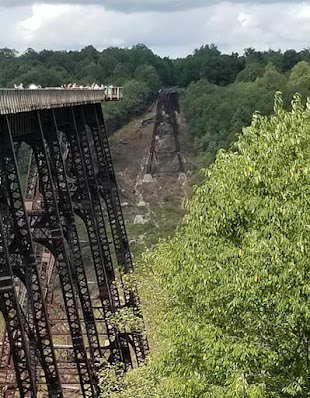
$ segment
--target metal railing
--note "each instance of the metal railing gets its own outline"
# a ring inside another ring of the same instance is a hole
[[[14,114],[22,112],[27,112],[35,110],[57,108],[78,105],[97,103],[105,101],[120,101],[123,97],[123,92],[121,87],[111,87],[113,88],[99,89],[70,89],[56,88],[30,89],[0,89],[0,115],[10,114]]]

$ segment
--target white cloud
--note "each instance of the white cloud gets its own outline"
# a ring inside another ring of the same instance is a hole
[[[31,15],[25,19],[17,22],[16,31],[23,46],[21,47],[52,48],[65,49],[69,47],[75,47],[79,48],[86,45],[91,44],[97,47],[102,48],[109,46],[124,46],[131,40],[135,41],[144,35],[146,31],[143,21],[144,16],[135,14],[127,15],[106,10],[100,6],[58,5],[35,4],[31,8]]]
[[[238,14],[237,20],[242,28],[250,28],[256,25],[256,20],[255,16],[247,13],[242,12]]]
[[[263,50],[274,49],[280,48],[284,50],[290,48],[302,49],[309,45],[310,23],[302,23],[300,18],[305,15],[305,10],[309,9],[310,3],[301,2],[297,4],[293,3],[288,4],[284,4],[280,2],[275,4],[263,4],[255,3],[246,5],[241,3],[237,4],[230,2],[222,2],[208,11],[210,16],[206,18],[205,29],[205,35],[211,37],[210,41],[215,43],[225,52],[237,51],[242,52],[243,48],[252,47]]]
[[[42,4],[40,5],[34,5],[32,8],[32,15],[24,20],[23,20],[17,24],[17,32],[25,43],[29,43],[37,39],[41,31],[52,25],[60,20],[64,20],[61,17],[70,15],[71,9],[72,7],[69,5],[60,5],[58,6],[54,5]]]
[[[94,5],[94,4],[103,6],[108,9],[126,12],[149,11],[165,12],[187,10],[198,8],[206,7],[217,4],[219,0],[87,0],[87,5]],[[0,6],[10,7],[25,6],[30,6],[34,4],[36,0],[0,0]],[[85,0],[44,0],[40,3],[58,4],[62,4],[85,5]],[[278,3],[280,0],[256,0],[256,4],[263,4]],[[252,4],[254,0],[231,0],[235,3],[248,3]],[[282,0],[282,3],[295,3],[300,0]]]
[[[216,2],[216,0],[87,0],[88,5],[99,5],[103,6],[107,9],[125,12],[150,11],[157,11],[162,12],[173,11],[198,8]],[[34,4],[35,0],[0,0],[0,6],[11,7],[25,6],[30,6]],[[40,3],[55,4],[85,5],[85,0],[44,0]]]
[[[181,10],[172,13],[149,11],[127,13],[108,9],[101,5],[63,4],[36,4],[27,7],[7,8],[0,8],[0,47],[8,46],[23,50],[29,46],[39,50],[44,48],[51,49],[79,49],[84,46],[91,44],[100,49],[110,46],[129,46],[143,42],[161,55],[174,57],[186,55],[202,45],[214,42],[224,52],[241,51],[245,48],[254,47],[258,49],[279,48],[285,49],[290,48],[302,49],[309,45],[308,38],[310,34],[310,1],[285,3],[266,3],[253,0],[253,3],[221,1],[216,4],[205,6],[199,9]],[[176,5],[178,0],[170,0]]]
[[[304,22],[306,22],[310,20],[310,5],[308,4],[303,3],[299,9],[299,10],[297,14],[297,18]]]

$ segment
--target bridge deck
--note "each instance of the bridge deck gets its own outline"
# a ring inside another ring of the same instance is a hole
[[[104,90],[88,89],[72,89],[70,90],[58,88],[52,88],[29,90],[31,89],[0,89],[0,115],[10,114],[14,114],[18,113],[44,109],[59,108],[69,106],[97,103],[105,101],[117,101],[122,99],[123,95],[121,87],[114,87],[113,88]]]

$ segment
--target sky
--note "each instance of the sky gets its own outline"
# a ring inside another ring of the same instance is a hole
[[[35,49],[70,50],[80,49],[91,44],[100,50],[110,46],[128,47],[140,43],[147,45],[157,54],[174,58],[186,56],[202,45],[214,43],[224,53],[237,52],[241,54],[245,48],[253,47],[259,50],[278,49],[286,50],[292,48],[299,50],[310,47],[310,1],[288,0],[240,0],[236,1],[204,0],[51,0],[47,2],[27,0],[0,0],[0,48],[5,47],[13,48],[21,52],[30,47]]]

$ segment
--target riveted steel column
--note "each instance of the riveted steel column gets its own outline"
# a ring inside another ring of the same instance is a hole
[[[76,208],[81,209],[76,211],[84,221],[88,234],[94,267],[95,269],[101,303],[104,315],[110,347],[110,362],[126,368],[131,367],[131,361],[129,349],[126,340],[111,322],[110,318],[119,306],[119,298],[117,289],[114,278],[114,273],[110,251],[104,223],[99,195],[93,195],[93,184],[89,183],[93,175],[93,166],[89,157],[89,146],[86,132],[81,121],[80,107],[76,107],[71,109],[71,124],[66,132],[69,143],[70,141],[71,157],[73,160],[77,185],[77,191],[74,197]]]
[[[114,169],[102,112],[101,105],[87,106],[88,111],[86,114],[85,122],[91,129],[93,136],[99,166],[98,171],[97,178],[101,195],[105,202],[107,210],[120,272],[122,281],[125,274],[132,273],[134,269],[129,246],[123,214],[118,191]],[[141,324],[144,324],[140,308],[140,301],[138,291],[135,283],[128,284],[123,281],[122,286],[124,292],[125,306],[132,308],[134,315],[141,319]],[[132,335],[132,341],[138,364],[142,363],[149,351],[149,348],[144,329],[141,331],[135,331]]]
[[[82,257],[80,243],[74,217],[74,211],[68,184],[68,178],[63,157],[55,115],[54,110],[50,110],[48,116],[49,124],[42,126],[46,142],[48,146],[50,157],[52,173],[56,182],[59,199],[58,201],[60,214],[67,239],[69,243],[71,250],[73,262],[72,272],[76,288],[80,301],[81,305],[88,338],[91,359],[94,364],[98,364],[101,357],[102,357],[92,304],[90,293],[88,287],[86,274]]]
[[[7,193],[10,212],[14,225],[14,231],[15,239],[10,246],[10,254],[19,255],[22,261],[22,271],[24,274],[24,282],[27,288],[30,318],[30,323],[34,328],[40,355],[39,359],[43,368],[50,397],[63,397],[62,393],[55,355],[48,318],[37,269],[35,253],[27,215],[21,189],[11,129],[10,118],[6,116],[5,129],[3,139],[3,154],[4,158],[3,167],[3,175],[5,176]]]
[[[14,283],[14,279],[5,233],[5,228],[3,222],[3,202],[0,206],[0,309],[3,315],[10,345],[10,349],[13,360],[20,397],[25,398],[36,398],[36,389],[35,376],[32,371],[26,336],[23,326],[18,299],[15,289]]]
[[[156,150],[155,144],[156,136],[158,135],[159,125],[164,121],[162,112],[163,110],[168,117],[169,123],[172,129],[172,133],[175,144],[175,150],[170,153],[176,154],[178,161],[179,166],[177,170],[173,170],[171,171],[184,172],[184,164],[182,158],[180,147],[179,138],[178,139],[179,133],[178,123],[176,117],[176,111],[179,111],[179,104],[177,94],[171,90],[165,89],[160,94],[157,102],[155,119],[150,150],[149,157],[147,165],[147,174],[155,174],[157,170],[157,165],[155,165],[155,162],[159,163],[155,153],[159,154],[160,152]]]
[[[180,150],[180,145],[178,135],[179,137],[179,130],[177,121],[176,116],[176,112],[179,107],[177,98],[170,93],[168,93],[166,97],[166,106],[169,116],[170,123],[172,127],[174,139],[175,141],[176,153],[178,160],[179,165],[179,169],[178,171],[183,173],[184,171],[184,166]]]
[[[98,396],[96,388],[98,382],[94,378],[94,374],[92,367],[88,360],[83,340],[82,332],[76,298],[74,292],[74,285],[72,271],[72,266],[70,263],[70,247],[64,236],[61,223],[59,209],[56,196],[55,188],[53,183],[51,170],[45,144],[41,120],[40,111],[37,112],[38,126],[38,135],[31,137],[30,143],[34,152],[37,164],[40,183],[40,187],[44,200],[45,211],[49,220],[49,226],[51,233],[51,239],[59,274],[65,307],[72,339],[73,349],[76,363],[78,368],[81,386],[84,398],[90,397],[94,398]]]

